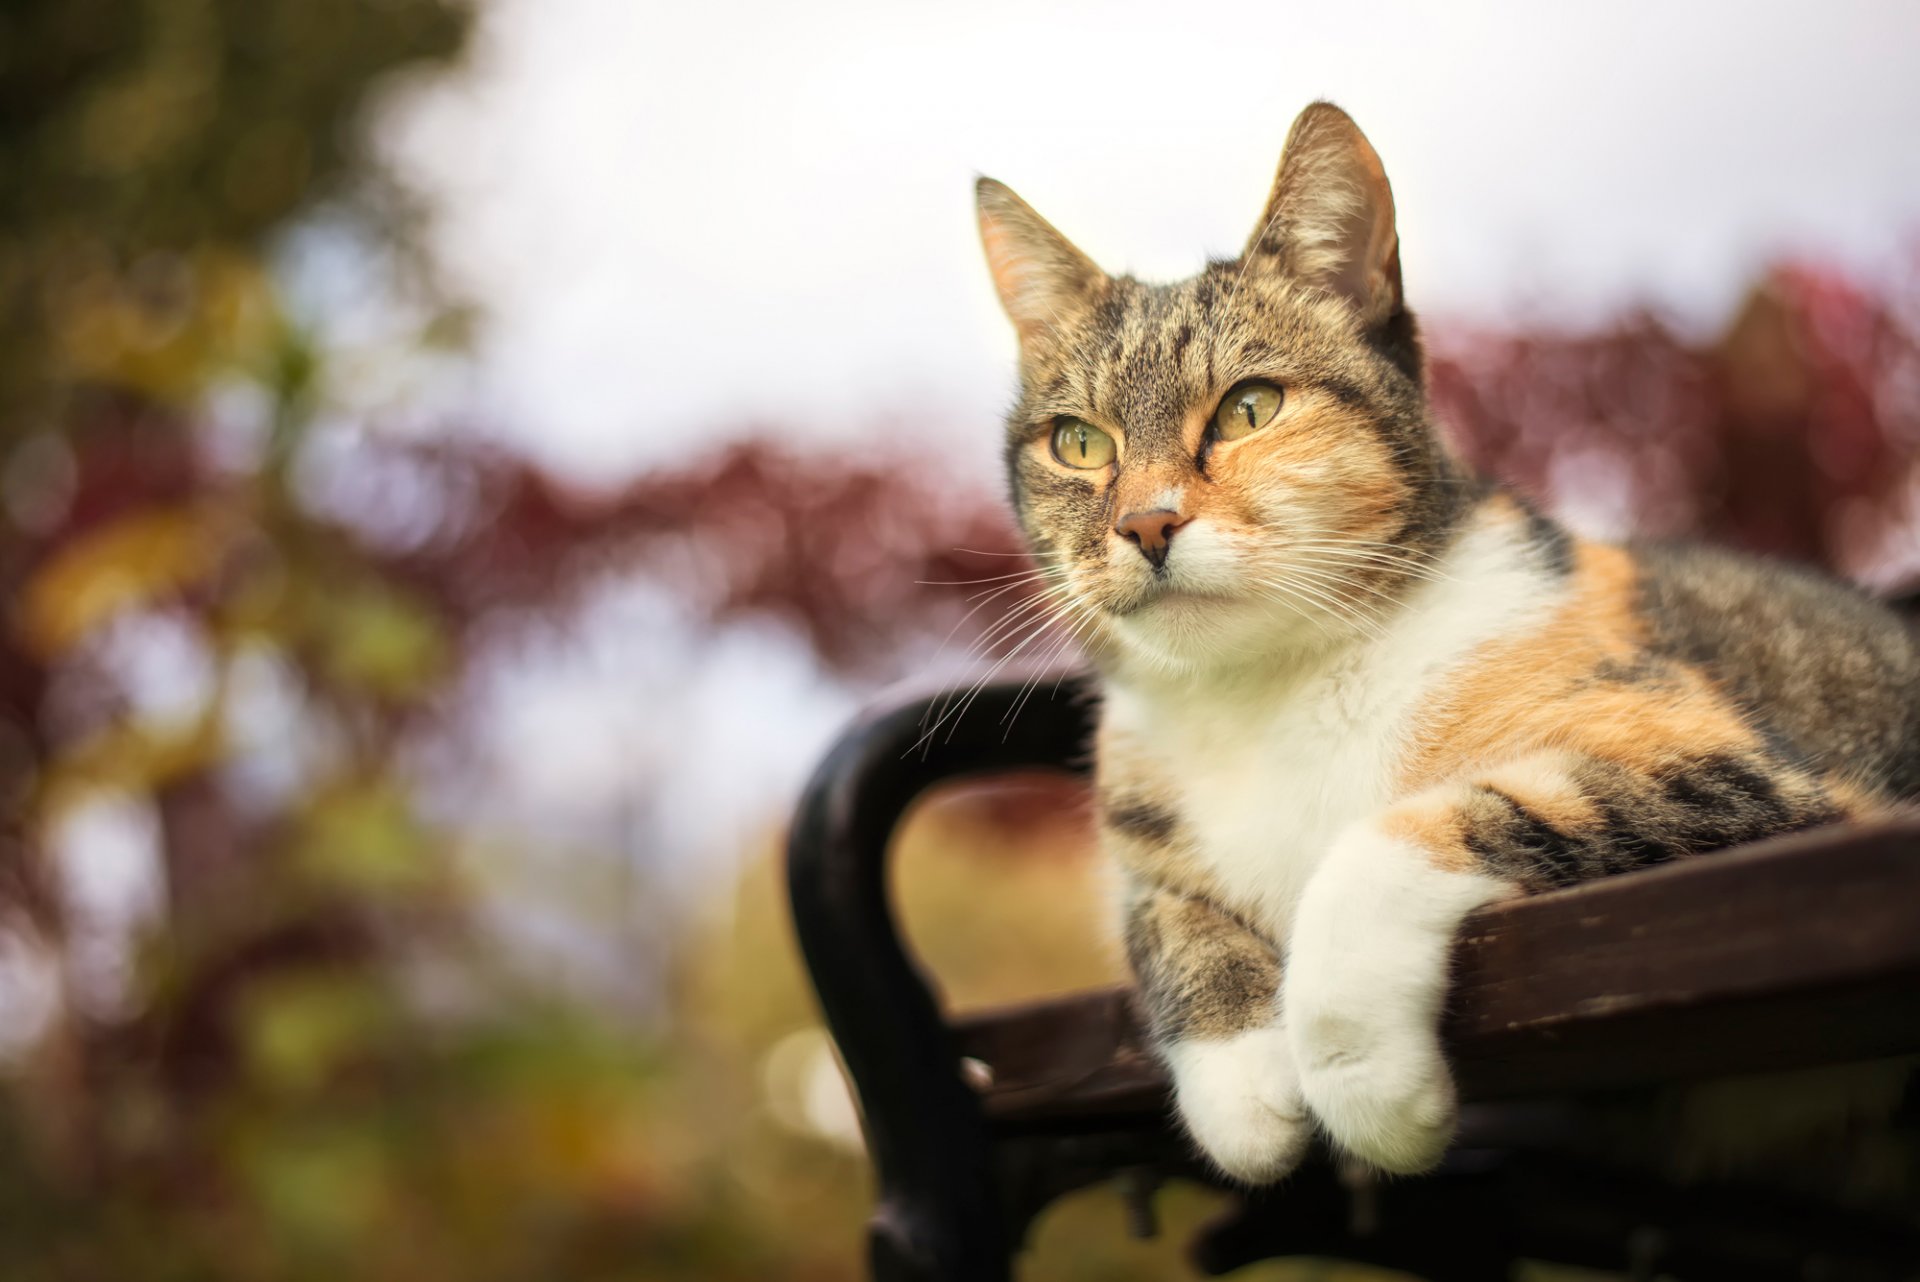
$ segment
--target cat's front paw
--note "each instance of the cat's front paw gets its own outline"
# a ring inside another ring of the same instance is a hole
[[[1217,1041],[1182,1040],[1172,1044],[1164,1051],[1174,1080],[1178,1110],[1190,1134],[1208,1158],[1230,1177],[1254,1185],[1271,1183],[1292,1171],[1306,1151],[1311,1132],[1285,1030],[1271,1025]]]
[[[1414,1174],[1438,1163],[1454,1133],[1457,1098],[1440,1049],[1438,1028],[1454,935],[1466,914],[1506,892],[1504,884],[1476,872],[1441,867],[1419,848],[1365,825],[1346,832],[1313,876],[1296,913],[1282,1002],[1306,1104],[1339,1148],[1385,1171]]]
[[[1296,1010],[1294,1041],[1304,1100],[1335,1145],[1381,1170],[1409,1175],[1431,1169],[1443,1156],[1454,1134],[1457,1112],[1455,1089],[1432,1030],[1396,1020],[1324,1009]]]

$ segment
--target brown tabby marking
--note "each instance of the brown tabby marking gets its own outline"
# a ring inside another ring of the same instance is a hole
[[[1171,803],[1137,791],[1103,793],[1100,802],[1100,825],[1107,853],[1123,871],[1144,885],[1178,890],[1203,901],[1218,898],[1219,889],[1190,840],[1181,833],[1178,815]]]
[[[1224,1038],[1268,1022],[1274,1017],[1279,983],[1279,963],[1272,946],[1249,927],[1213,905],[1167,890],[1154,888],[1135,901],[1130,911],[1129,958],[1138,975],[1151,1026],[1164,1037]]]

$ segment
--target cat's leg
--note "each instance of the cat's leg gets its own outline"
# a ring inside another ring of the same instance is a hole
[[[1461,920],[1484,904],[1840,818],[1842,811],[1821,781],[1755,754],[1691,753],[1656,741],[1644,743],[1638,764],[1568,751],[1534,753],[1418,794],[1342,834],[1316,871],[1298,907],[1288,949],[1285,993],[1292,1043],[1308,1105],[1333,1140],[1345,1150],[1389,1171],[1418,1172],[1438,1161],[1452,1135],[1456,1099],[1437,1036],[1452,948]]]
[[[1510,886],[1469,862],[1456,866],[1399,830],[1391,813],[1385,821],[1354,826],[1338,839],[1301,897],[1289,943],[1286,1001],[1293,1018],[1291,1038],[1306,1100],[1330,1139],[1344,1150],[1384,1170],[1411,1174],[1437,1163],[1453,1135],[1456,1112],[1455,1092],[1437,1037],[1452,945],[1461,920],[1476,908],[1513,892]]]
[[[1312,1134],[1286,1034],[1278,1016],[1279,964],[1272,946],[1244,924],[1203,901],[1161,888],[1140,886],[1129,895],[1127,947],[1157,1048],[1172,1072],[1179,1115],[1202,1151],[1227,1175],[1254,1184],[1270,1182],[1294,1169]]]

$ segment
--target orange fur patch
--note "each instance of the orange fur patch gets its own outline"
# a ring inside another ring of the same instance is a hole
[[[1569,758],[1561,754],[1528,757],[1513,761],[1474,778],[1474,782],[1496,790],[1511,798],[1542,822],[1563,832],[1575,831],[1596,822],[1599,816],[1593,799],[1581,790],[1569,773]]]
[[[1647,659],[1642,621],[1635,615],[1636,571],[1631,556],[1620,548],[1582,543],[1577,546],[1571,594],[1544,626],[1486,648],[1420,716],[1416,736],[1403,761],[1399,785],[1409,791],[1456,777],[1476,765],[1506,761],[1546,748],[1569,749],[1642,769],[1668,755],[1749,750],[1757,738],[1736,709],[1698,670],[1673,661],[1659,665],[1659,679],[1601,679],[1609,665],[1622,672]]]
[[[1461,816],[1452,796],[1444,792],[1430,792],[1393,806],[1381,820],[1380,830],[1391,838],[1409,843],[1427,852],[1435,866],[1450,871],[1466,871],[1474,866],[1474,855],[1464,847],[1465,831]]]

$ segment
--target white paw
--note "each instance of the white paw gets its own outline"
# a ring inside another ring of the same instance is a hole
[[[1471,910],[1509,893],[1509,886],[1477,873],[1439,869],[1421,849],[1362,826],[1343,835],[1308,884],[1294,921],[1282,1001],[1306,1104],[1333,1142],[1346,1152],[1388,1172],[1412,1173],[1430,1169],[1443,1155],[1455,1129],[1456,1093],[1438,1042],[1438,1025],[1447,987],[1452,948],[1460,922]]]
[[[1428,1170],[1439,1162],[1453,1137],[1457,1113],[1455,1090],[1431,1029],[1394,1026],[1388,1021],[1324,1011],[1304,1012],[1294,1038],[1306,1103],[1332,1140],[1344,1151],[1387,1172],[1410,1174]]]
[[[1165,1055],[1173,1075],[1179,1113],[1201,1150],[1228,1176],[1250,1184],[1271,1183],[1292,1171],[1303,1155],[1312,1134],[1285,1030],[1271,1025],[1218,1041],[1179,1041],[1166,1048]]]

